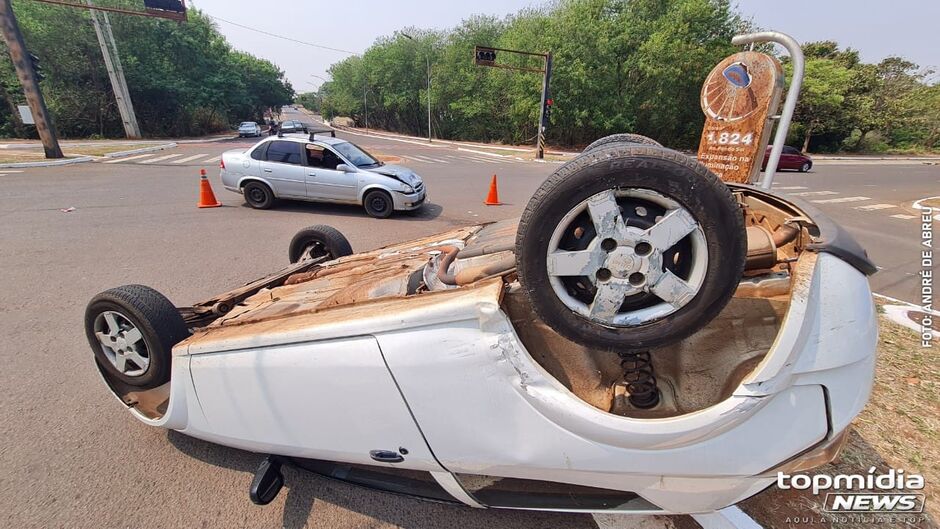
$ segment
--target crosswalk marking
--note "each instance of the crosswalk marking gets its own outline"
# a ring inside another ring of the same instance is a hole
[[[818,200],[813,200],[812,203],[826,203],[824,204],[833,203],[840,203],[857,202],[861,201],[872,200],[868,197],[858,196],[852,197],[846,197],[830,199]]]
[[[180,164],[195,160],[204,157],[208,155],[205,153],[202,153],[176,160],[169,163],[176,164]]]
[[[791,193],[792,196],[797,196],[801,197],[806,196],[818,196],[835,195],[839,193],[832,191],[811,191],[809,192]]]
[[[204,161],[201,163],[207,164],[220,161],[221,160],[221,156],[217,156]]]
[[[120,158],[116,158],[102,162],[103,163],[107,164],[120,163],[144,158],[149,157],[155,155],[152,153],[145,154],[134,156]]]
[[[449,164],[450,162],[440,159],[427,156],[413,155],[414,157],[419,159],[422,161],[429,163],[442,163]]]
[[[154,158],[140,162],[142,164],[149,164],[162,161],[168,160],[172,158],[178,157],[183,155],[180,153],[178,154],[173,154],[162,156],[163,157]]]
[[[874,204],[872,205],[857,206],[855,209],[866,211],[870,211],[894,208],[898,206],[891,204]]]
[[[803,190],[808,189],[808,187],[802,186],[774,186],[775,191],[776,190]]]
[[[899,219],[906,220],[917,218],[916,216],[904,214],[896,214],[894,215],[890,215],[891,218],[895,218]]]

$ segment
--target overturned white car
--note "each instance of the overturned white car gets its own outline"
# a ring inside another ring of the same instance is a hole
[[[473,226],[356,255],[338,231],[318,226],[300,232],[290,246],[293,265],[273,275],[191,307],[178,309],[151,288],[132,286],[105,291],[90,302],[84,322],[98,368],[113,393],[140,421],[218,443],[267,455],[251,487],[253,501],[270,502],[283,482],[278,466],[287,463],[376,488],[475,506],[556,510],[687,513],[712,511],[745,499],[773,483],[776,472],[811,468],[835,458],[848,426],[869,398],[875,361],[876,315],[866,276],[876,270],[852,238],[811,207],[750,185],[726,185],[695,160],[665,148],[620,140],[593,147],[557,171],[539,189],[518,221]]]

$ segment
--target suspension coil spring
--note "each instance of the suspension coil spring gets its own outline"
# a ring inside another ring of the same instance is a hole
[[[626,384],[630,403],[637,408],[646,409],[654,407],[659,403],[660,397],[649,351],[637,352],[618,352],[621,367],[624,373],[623,377]]]

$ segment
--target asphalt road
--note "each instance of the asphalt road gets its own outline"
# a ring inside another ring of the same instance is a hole
[[[260,508],[249,503],[246,489],[260,457],[141,425],[114,401],[94,370],[82,326],[84,306],[96,292],[121,284],[142,283],[160,290],[178,305],[186,305],[276,270],[287,263],[287,243],[296,230],[312,224],[332,224],[345,233],[356,251],[437,232],[452,226],[519,216],[534,188],[558,166],[496,157],[445,147],[357,136],[349,137],[371,151],[402,156],[427,182],[430,201],[420,212],[379,220],[369,218],[357,207],[284,202],[269,212],[253,210],[219,184],[216,158],[223,150],[248,147],[252,140],[186,144],[176,149],[111,163],[89,163],[63,167],[0,171],[0,271],[4,303],[0,307],[0,391],[0,422],[4,427],[0,448],[0,506],[6,527],[410,527],[597,527],[591,516],[503,511],[485,511],[427,503],[365,490],[288,470],[286,489],[271,506]],[[811,174],[783,174],[777,182],[788,192],[831,192],[803,198],[815,200],[863,196],[864,200],[816,204],[855,234],[884,270],[871,279],[876,291],[912,301],[917,262],[918,221],[890,216],[916,214],[907,207],[912,200],[940,193],[940,168],[920,165],[865,166],[820,164]],[[198,169],[207,168],[223,208],[197,210]],[[498,174],[502,207],[483,206],[491,175]],[[857,209],[873,204],[891,204],[879,209]],[[681,517],[666,523],[687,524]]]

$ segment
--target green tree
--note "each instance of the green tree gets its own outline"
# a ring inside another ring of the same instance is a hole
[[[186,23],[115,14],[110,16],[135,110],[143,132],[151,136],[173,136],[196,135],[229,128],[233,124],[246,119],[261,120],[265,109],[278,107],[293,100],[293,90],[280,70],[272,63],[232,49],[210,19],[197,10],[191,9]],[[41,59],[46,79],[40,84],[58,130],[63,137],[123,136],[123,128],[95,34],[87,10],[29,2],[15,2],[14,7],[29,49]],[[17,135],[30,134],[32,127],[22,127],[13,109],[24,99],[8,56],[5,52],[0,62],[0,78],[9,113],[0,112],[0,132]],[[120,0],[111,4],[139,10],[140,1]]]
[[[812,135],[827,132],[838,125],[845,112],[844,104],[853,76],[853,72],[833,59],[809,57],[805,62],[805,72],[799,100],[794,113],[794,120],[800,124],[802,132],[803,151],[808,151]],[[788,79],[792,74],[792,65],[788,63],[786,68]]]

